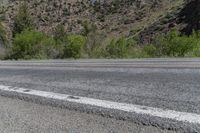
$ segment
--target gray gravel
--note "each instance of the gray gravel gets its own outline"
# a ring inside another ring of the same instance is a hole
[[[84,113],[74,111],[70,111],[66,109],[62,109],[43,105],[34,104],[34,103],[17,100],[7,98],[3,97],[0,97],[0,132],[3,133],[175,133],[171,131],[164,130],[150,126],[139,125],[126,121],[117,120],[109,118],[102,117],[97,115],[92,115]]]

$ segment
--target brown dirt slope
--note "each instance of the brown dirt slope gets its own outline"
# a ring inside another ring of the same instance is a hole
[[[105,0],[100,0],[100,3],[93,4],[90,0],[26,0],[29,6],[32,17],[33,15],[35,25],[40,31],[44,31],[48,33],[52,33],[52,31],[59,23],[65,26],[66,31],[71,32],[80,32],[82,28],[81,23],[86,20],[93,22],[97,25],[98,29],[105,32],[109,35],[114,36],[121,34],[129,35],[133,35],[143,30],[151,25],[155,22],[160,18],[161,18],[178,7],[183,3],[183,0],[111,0],[103,1]],[[13,25],[13,19],[18,9],[21,0],[3,0],[5,1],[9,1],[7,5],[5,24],[12,29]]]

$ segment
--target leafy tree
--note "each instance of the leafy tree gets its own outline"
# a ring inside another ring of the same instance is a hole
[[[192,56],[199,57],[200,57],[200,31],[193,31],[193,34],[189,37],[192,39],[194,48],[193,47]]]
[[[190,36],[183,35],[179,32],[175,30],[173,30],[171,31],[165,35],[161,35],[157,36],[155,40],[154,39],[154,44],[156,48],[157,54],[159,56],[171,56],[175,57],[176,56],[180,56],[182,57],[189,53],[191,51],[192,51],[195,45],[194,40],[195,42],[195,39],[190,37]]]
[[[43,48],[42,44],[41,43],[44,38],[46,38],[46,37],[43,33],[34,31],[24,30],[26,31],[21,32],[21,34],[16,34],[16,35],[13,41],[12,52],[12,57],[10,58],[19,59],[28,59],[35,58],[39,55]]]
[[[97,27],[94,23],[86,21],[84,21],[82,25],[83,27],[82,35],[86,37],[87,39],[86,44],[84,48],[85,52],[87,53],[89,57],[96,57],[97,51],[98,48],[99,50],[102,44],[102,40],[106,37],[104,33],[103,35],[103,33],[98,31]]]
[[[107,45],[106,50],[107,56],[113,58],[126,58],[128,55],[128,51],[130,47],[128,40],[124,37],[121,37],[117,39],[112,39],[111,43],[110,41],[110,44]]]
[[[7,33],[6,28],[3,24],[3,22],[5,18],[5,14],[3,13],[5,13],[5,9],[0,7],[0,46],[6,46],[6,45],[8,42],[8,37]]]
[[[142,54],[147,54],[148,57],[156,57],[157,53],[157,50],[155,46],[151,44],[147,44],[149,45],[145,45],[143,49],[144,53]]]
[[[72,35],[67,35],[64,40],[63,42],[64,44],[64,53],[63,58],[80,58],[81,56],[81,51],[86,42],[86,40],[84,36],[80,35],[70,34]]]
[[[28,6],[26,2],[24,2],[19,6],[19,10],[17,14],[14,19],[14,23],[13,34],[14,37],[17,33],[20,33],[25,30],[30,30],[34,29],[33,19],[32,18],[30,14]]]
[[[54,37],[56,41],[60,40],[64,40],[63,39],[66,34],[65,30],[63,25],[59,24],[60,25],[57,25],[54,31]]]
[[[7,34],[5,28],[1,22],[0,23],[0,46],[1,44],[5,45],[7,43],[8,39],[7,38]]]

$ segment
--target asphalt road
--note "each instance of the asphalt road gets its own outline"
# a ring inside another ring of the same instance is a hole
[[[15,87],[23,87],[38,90],[47,91],[71,95],[80,96],[123,103],[127,103],[147,106],[152,107],[192,113],[200,114],[200,59],[196,58],[192,59],[189,58],[185,59],[146,59],[124,60],[86,60],[50,61],[6,61],[0,62],[0,85],[7,85]]]

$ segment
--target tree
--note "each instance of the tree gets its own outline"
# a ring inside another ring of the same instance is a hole
[[[19,6],[19,10],[17,14],[14,19],[14,23],[13,34],[14,37],[17,33],[20,33],[25,30],[32,30],[34,27],[33,21],[29,11],[28,8],[28,6],[26,2],[24,2]]]
[[[106,46],[106,54],[107,54],[106,56],[113,58],[126,58],[128,54],[128,51],[130,47],[129,41],[124,37],[119,37],[121,38],[112,39],[110,43]]]
[[[87,53],[89,57],[94,57],[97,51],[102,44],[102,40],[105,38],[105,34],[102,33],[98,31],[97,27],[94,23],[86,21],[84,21],[82,25],[83,27],[82,35],[86,37],[87,39],[86,44],[84,48],[86,53]]]
[[[59,40],[62,41],[66,34],[65,29],[63,25],[60,24],[56,26],[54,32],[54,37],[57,42]]]
[[[3,22],[5,17],[4,12],[4,8],[1,8],[0,6],[0,47],[2,47],[3,45],[3,47],[7,44],[8,40],[8,37],[6,28],[3,24]]]
[[[172,30],[166,34],[165,35],[161,35],[157,36],[155,40],[154,39],[154,44],[156,48],[157,54],[159,56],[171,56],[175,57],[178,56],[182,57],[186,55],[193,50],[194,47],[196,42],[195,43],[196,38],[195,38],[181,34],[180,32],[174,29]]]
[[[81,51],[83,47],[84,46],[86,41],[85,37],[81,35],[72,34],[70,35],[66,35],[66,37],[64,39],[63,43],[65,44],[64,47],[64,57],[62,58],[80,58],[81,56]]]
[[[18,59],[27,59],[36,58],[40,53],[43,49],[44,45],[43,46],[42,42],[46,37],[44,33],[35,31],[25,30],[19,34],[16,34],[15,38],[13,39],[12,52],[11,58]]]
[[[3,45],[5,45],[7,41],[7,37],[5,29],[2,23],[0,21],[0,47]]]

